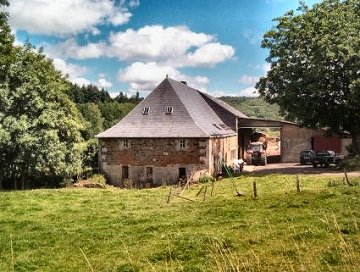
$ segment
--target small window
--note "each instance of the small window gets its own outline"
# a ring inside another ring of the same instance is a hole
[[[172,114],[173,110],[173,107],[171,106],[167,106],[165,112],[167,114]]]
[[[129,147],[129,143],[128,139],[124,139],[122,142],[122,146],[125,148],[128,148]]]
[[[150,107],[144,107],[143,110],[142,114],[144,115],[148,115],[150,111]]]
[[[186,145],[186,143],[185,139],[181,139],[179,143],[179,145],[181,149],[185,149]]]

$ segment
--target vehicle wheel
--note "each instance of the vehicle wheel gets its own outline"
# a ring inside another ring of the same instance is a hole
[[[316,168],[317,168],[317,164],[315,163],[313,163],[313,167]]]
[[[305,162],[301,160],[300,163],[300,165],[305,165],[306,163]]]
[[[328,162],[323,165],[328,168],[330,166]]]

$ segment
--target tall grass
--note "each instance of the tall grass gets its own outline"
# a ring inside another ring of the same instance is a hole
[[[169,187],[141,190],[101,189],[80,189],[40,190],[0,193],[0,271],[356,271],[360,264],[360,185],[349,186],[342,183],[342,177],[322,177],[300,176],[300,194],[296,190],[296,177],[287,175],[251,176],[239,176],[235,181],[237,187],[246,194],[238,198],[230,181],[224,180],[215,183],[213,196],[196,196],[203,184],[192,186],[181,195],[193,201],[172,196],[168,204]],[[252,196],[253,180],[257,182],[258,198]],[[360,177],[351,177],[352,184],[359,184]]]

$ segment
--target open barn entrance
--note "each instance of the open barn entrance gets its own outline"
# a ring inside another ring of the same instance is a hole
[[[241,120],[241,118],[238,122],[239,157],[244,159],[248,163],[252,163],[251,160],[252,154],[248,151],[254,148],[254,142],[261,146],[264,150],[266,155],[266,163],[277,163],[281,162],[281,156],[282,158],[281,149],[281,135],[282,127],[279,121],[268,121],[253,119]]]
[[[239,128],[239,157],[243,158],[248,163],[250,162],[249,158],[250,154],[249,150],[253,149],[253,143],[262,143],[262,147],[266,154],[267,159],[267,163],[279,163],[281,160],[281,128],[257,128]]]

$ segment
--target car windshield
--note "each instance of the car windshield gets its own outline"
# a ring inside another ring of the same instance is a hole
[[[304,155],[307,156],[312,155],[312,151],[308,150],[310,151],[304,151],[300,154],[302,155]]]

